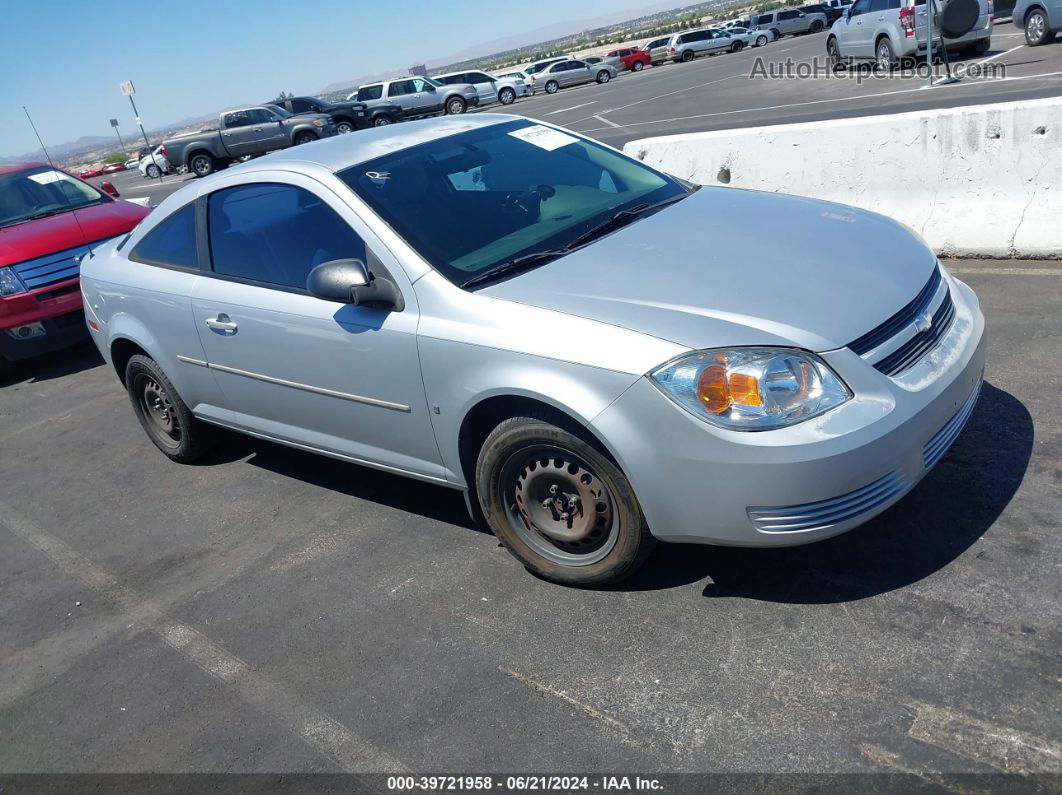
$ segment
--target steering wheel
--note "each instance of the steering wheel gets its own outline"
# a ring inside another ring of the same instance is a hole
[[[516,208],[524,213],[537,215],[541,203],[553,197],[556,192],[552,186],[546,185],[539,185],[524,191],[517,191],[509,192],[505,198],[505,203]]]

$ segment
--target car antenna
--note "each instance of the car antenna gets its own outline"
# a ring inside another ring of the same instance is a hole
[[[82,239],[85,240],[90,253],[93,253],[92,245],[84,231],[71,200],[64,187],[60,186],[59,191],[63,198],[81,233]],[[55,166],[31,117],[26,106],[23,105],[24,112],[39,143],[49,165],[55,173],[59,171]]]

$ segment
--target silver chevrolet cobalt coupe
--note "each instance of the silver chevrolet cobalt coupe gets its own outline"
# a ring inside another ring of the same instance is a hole
[[[126,237],[101,247],[81,267],[87,322],[96,344],[127,388],[134,412],[153,443],[175,462],[191,462],[209,446],[213,425],[461,490],[502,542],[528,569],[560,583],[590,585],[617,581],[641,565],[656,540],[751,546],[800,545],[848,531],[895,504],[943,456],[973,411],[984,369],[984,323],[974,292],[947,272],[915,233],[886,217],[835,204],[767,193],[694,187],[574,133],[518,117],[483,114],[418,122],[333,138],[253,161],[179,189]],[[752,249],[732,231],[754,229],[766,217],[772,221]]]

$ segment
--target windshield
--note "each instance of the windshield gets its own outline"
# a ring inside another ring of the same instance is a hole
[[[686,194],[687,189],[674,180],[603,146],[524,119],[472,130],[402,150],[341,171],[338,176],[385,221],[443,275],[457,284],[517,257],[565,246],[619,211]]]
[[[444,84],[439,81],[432,78],[425,77],[421,78],[430,84],[436,87],[443,87]]]
[[[108,198],[91,186],[66,174],[44,166],[0,175],[0,227],[12,225],[33,219],[106,202]]]

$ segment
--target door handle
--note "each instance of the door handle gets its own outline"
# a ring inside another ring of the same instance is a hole
[[[257,127],[252,129],[255,132],[261,132],[263,128],[259,127]]]
[[[233,322],[227,314],[222,313],[214,318],[205,318],[205,324],[211,329],[222,332],[235,333],[238,327],[237,323]]]

